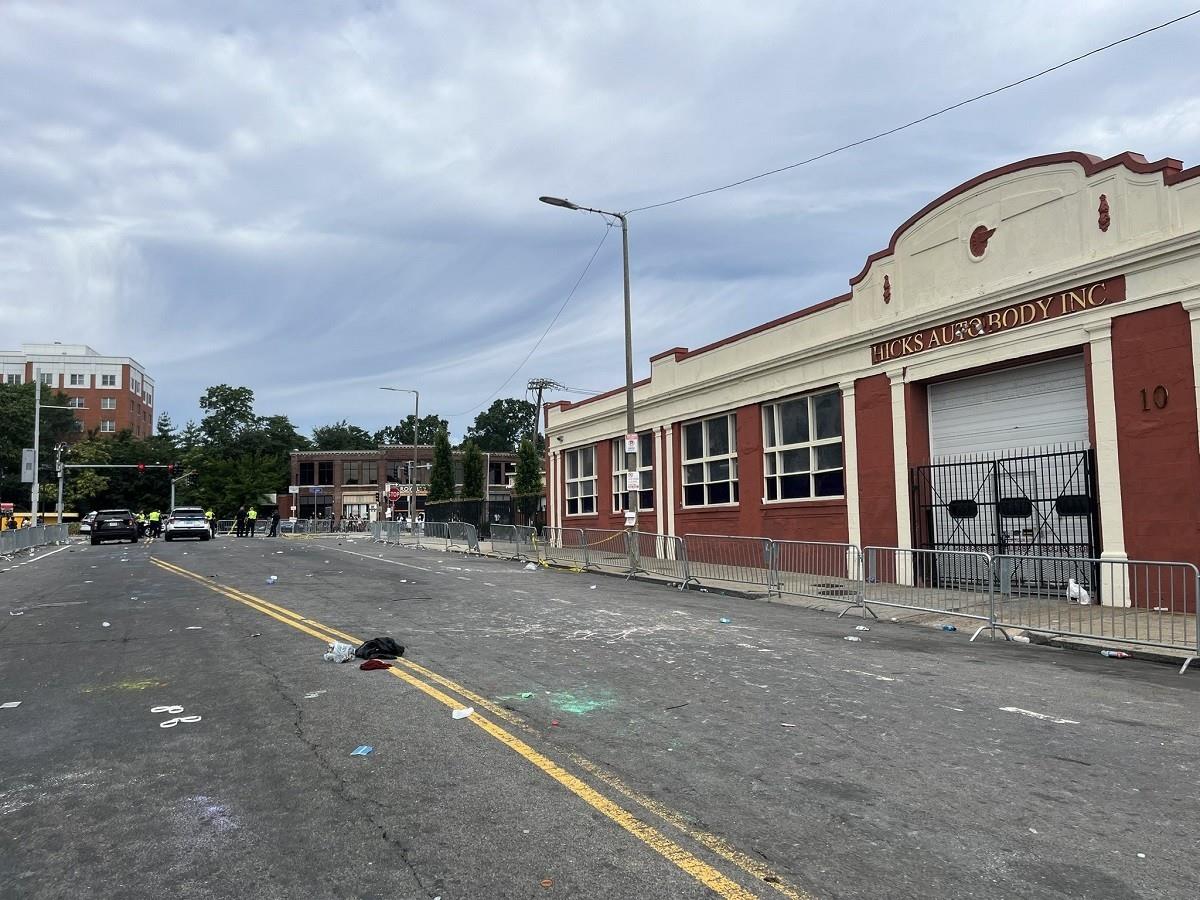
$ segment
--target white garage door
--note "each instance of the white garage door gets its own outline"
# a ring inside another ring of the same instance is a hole
[[[1089,439],[1084,362],[1082,356],[1074,356],[931,385],[928,390],[930,439],[930,451],[934,460],[953,455],[991,453],[1067,443],[1086,445]]]

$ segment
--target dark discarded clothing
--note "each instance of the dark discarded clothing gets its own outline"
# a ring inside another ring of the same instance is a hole
[[[368,671],[375,670],[381,670],[391,668],[391,663],[378,659],[368,659],[358,667],[362,670]]]
[[[405,648],[390,637],[378,637],[366,641],[355,650],[355,656],[361,659],[395,659],[403,655]]]

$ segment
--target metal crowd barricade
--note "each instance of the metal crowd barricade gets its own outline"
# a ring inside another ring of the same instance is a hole
[[[16,529],[7,529],[0,533],[0,555],[6,555],[50,544],[66,542],[69,538],[69,525],[56,525],[54,526],[38,526]]]
[[[863,549],[863,602],[868,606],[879,605],[953,615],[985,622],[972,636],[972,641],[985,629],[994,628],[993,560],[988,554],[980,552],[884,547],[868,547]]]
[[[1200,575],[1195,564],[1179,562],[1033,557],[1002,554],[995,557],[996,624],[1035,631],[1190,651],[1184,670],[1200,652],[1198,632]]]
[[[875,615],[863,602],[863,552],[857,545],[837,542],[773,541],[773,564],[776,587],[780,594],[790,594],[824,600],[833,600],[849,604],[839,617],[856,608]]]
[[[589,529],[584,529],[585,544],[589,565],[600,568],[617,569],[626,574],[631,574],[630,552],[625,531],[616,529]]]
[[[588,549],[585,534],[582,528],[543,526],[542,551],[547,562],[567,565],[573,568],[587,569],[589,565]]]
[[[446,523],[447,529],[447,549],[452,549],[457,546],[463,548],[464,552],[471,553],[480,553],[479,539],[476,527],[472,524],[461,522]]]
[[[419,526],[417,530],[421,545],[434,546],[441,541],[441,549],[449,549],[450,543],[449,523],[433,522],[425,522],[423,526]]]
[[[778,591],[778,581],[774,569],[775,541],[761,537],[739,537],[705,534],[688,534],[684,536],[689,574],[693,581],[712,584],[722,582],[766,588],[768,596]]]
[[[634,567],[630,575],[640,572],[666,577],[678,582],[678,586],[681,590],[694,580],[690,573],[686,541],[680,537],[658,533],[642,532],[634,532],[628,536],[634,552],[628,556],[634,560]]]

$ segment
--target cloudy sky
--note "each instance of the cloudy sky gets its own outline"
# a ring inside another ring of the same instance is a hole
[[[448,2],[444,0],[257,0],[253,3],[0,0],[0,347],[59,339],[138,359],[157,381],[157,406],[179,422],[198,416],[197,397],[214,382],[252,387],[260,413],[287,413],[302,429],[344,418],[370,428],[394,422],[410,401],[375,389],[382,385],[419,388],[423,410],[449,417],[456,436],[493,396],[521,396],[531,376],[598,391],[623,384],[619,232],[612,231],[558,322],[528,363],[512,374],[555,314],[608,229],[601,218],[538,204],[544,193],[603,208],[628,210],[774,168],[888,128],[1190,10],[1193,2],[1103,0],[1046,2],[656,2]],[[1200,16],[890,138],[748,186],[631,216],[635,359],[642,378],[650,355],[675,345],[694,347],[843,292],[869,253],[885,245],[894,227],[934,196],[984,170],[1032,155],[1070,149],[1105,155],[1128,150],[1200,163]]]

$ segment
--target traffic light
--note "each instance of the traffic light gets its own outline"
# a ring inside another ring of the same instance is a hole
[[[140,462],[137,464],[137,468],[139,475],[144,474],[145,470],[145,464]]]

